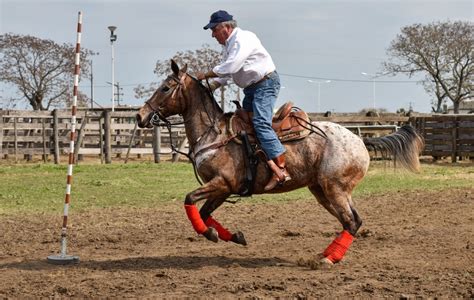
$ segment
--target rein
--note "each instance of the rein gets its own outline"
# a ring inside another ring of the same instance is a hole
[[[164,126],[167,128],[169,136],[172,153],[177,153],[186,156],[192,163],[195,176],[200,185],[204,185],[201,181],[197,172],[196,163],[194,159],[197,155],[205,151],[222,147],[238,136],[236,134],[223,141],[213,143],[201,149],[193,155],[192,152],[196,145],[204,136],[208,134],[211,129],[215,131],[218,135],[222,133],[218,126],[218,122],[213,118],[208,110],[203,98],[205,97],[199,97],[203,105],[206,114],[211,124],[207,130],[199,137],[197,139],[194,144],[189,146],[189,152],[185,153],[181,151],[173,144],[172,131],[173,126],[185,124],[186,121],[172,123],[167,118],[162,115],[159,108],[156,108],[151,104],[150,99],[145,102],[151,109],[153,112],[150,123],[156,126]],[[172,92],[172,98],[176,97],[176,93],[181,92],[182,97],[186,98],[182,91],[182,87],[185,87],[184,82],[184,74],[182,80],[172,75],[171,77],[177,84]],[[213,101],[211,101],[214,106],[216,103],[213,93],[209,89],[210,85],[207,79],[206,81],[208,88],[204,87],[199,80],[187,73],[185,74],[198,83],[200,87],[204,88],[206,93]]]

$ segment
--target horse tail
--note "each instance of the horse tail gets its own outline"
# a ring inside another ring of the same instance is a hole
[[[418,172],[420,167],[419,161],[419,157],[424,146],[424,140],[411,125],[403,125],[398,131],[383,137],[371,138],[362,138],[367,150],[377,151],[382,152],[382,157],[387,158],[392,158],[396,167],[398,162],[403,168],[413,172]]]

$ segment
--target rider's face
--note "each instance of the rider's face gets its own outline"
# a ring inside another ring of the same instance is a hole
[[[227,25],[220,24],[212,28],[212,37],[213,37],[217,40],[219,44],[224,45],[225,45],[225,42],[228,38],[232,32],[232,28],[231,27]]]

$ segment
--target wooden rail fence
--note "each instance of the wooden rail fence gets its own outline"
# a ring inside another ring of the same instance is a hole
[[[474,115],[434,115],[432,116],[415,118],[414,123],[416,128],[424,137],[426,145],[422,154],[431,156],[436,159],[446,157],[451,157],[452,162],[456,162],[458,158],[474,159]]]
[[[136,108],[121,111],[99,110],[77,111],[77,128],[75,156],[80,160],[84,155],[99,157],[103,163],[111,163],[112,158],[128,161],[131,156],[143,157],[151,154],[155,162],[159,162],[163,154],[172,154],[173,160],[177,160],[180,156],[171,153],[170,139],[167,129],[159,127],[142,129],[137,127],[135,120]],[[458,158],[474,158],[474,115],[419,115],[410,117],[391,114],[386,114],[379,116],[366,116],[354,114],[334,114],[328,117],[321,114],[310,114],[312,121],[327,121],[339,123],[360,136],[383,136],[395,131],[401,126],[407,123],[413,124],[425,139],[426,143],[423,155],[429,155],[436,158],[451,157],[454,163]],[[44,161],[51,159],[60,164],[61,156],[68,153],[69,149],[70,123],[71,113],[67,110],[41,111],[0,111],[0,159],[31,159],[33,155],[41,155]],[[171,134],[173,143],[178,145],[181,151],[187,152],[187,141],[183,126],[173,127]]]
[[[101,159],[107,163],[111,162],[113,156],[124,157],[127,161],[130,155],[153,155],[156,161],[160,161],[160,155],[171,154],[170,140],[168,131],[164,128],[148,129],[137,128],[135,121],[136,111],[120,111],[112,112],[108,110],[96,111],[78,111],[77,116],[76,151],[75,156],[80,158],[84,155],[99,155]],[[33,155],[41,155],[45,161],[52,154],[55,163],[60,163],[61,154],[67,154],[69,150],[69,138],[71,130],[70,120],[71,116],[70,111],[64,110],[56,110],[49,112],[23,111],[0,111],[0,159],[13,156],[16,161],[22,155],[28,160]],[[185,144],[186,140],[183,127],[177,127],[172,130],[171,135],[174,143]],[[173,159],[177,159],[176,154]]]

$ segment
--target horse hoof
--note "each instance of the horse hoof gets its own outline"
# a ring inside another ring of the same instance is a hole
[[[322,257],[324,258],[320,259],[320,263],[326,265],[334,265],[334,264],[331,260],[326,257]]]
[[[235,243],[240,244],[246,246],[247,244],[246,240],[245,239],[244,234],[241,232],[239,231],[233,234],[232,233],[231,241],[233,241]]]
[[[321,253],[316,256],[316,261],[317,259],[320,265],[324,265],[329,266],[334,265],[334,262],[333,262],[328,258]]]
[[[208,229],[203,235],[209,240],[216,243],[218,242],[218,234],[216,229],[212,227],[209,227]]]

